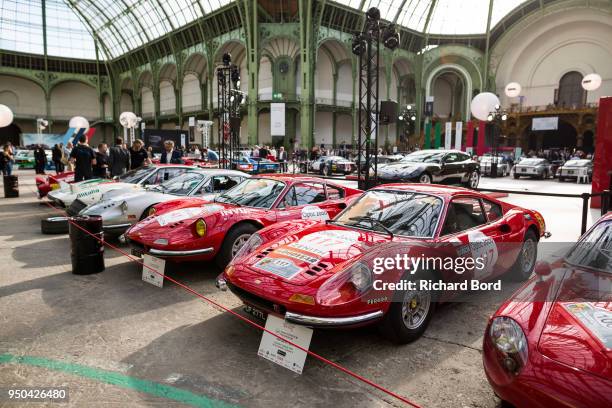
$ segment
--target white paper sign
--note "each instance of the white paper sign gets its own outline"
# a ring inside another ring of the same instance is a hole
[[[181,134],[181,147],[186,146],[186,136],[185,134]]]
[[[258,355],[301,375],[308,353],[264,331],[258,352]],[[312,338],[313,330],[303,326],[295,325],[273,315],[268,315],[266,323],[266,329],[308,350]]]
[[[455,123],[455,149],[457,150],[461,150],[462,144],[462,121],[461,123],[460,121]]]
[[[449,151],[452,147],[452,122],[446,122],[445,127],[445,149]]]
[[[144,254],[143,256],[144,266],[143,264],[142,279],[143,281],[159,287],[163,287],[164,276],[165,266],[165,260],[146,254]],[[153,272],[153,270],[157,271],[158,273]]]
[[[285,136],[285,103],[270,103],[270,116],[271,132],[271,136]]]
[[[189,117],[188,124],[189,122],[189,127],[194,127],[196,124],[196,118],[192,116],[193,117]]]

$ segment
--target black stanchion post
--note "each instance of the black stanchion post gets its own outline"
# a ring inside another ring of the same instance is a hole
[[[590,195],[589,193],[583,193],[582,192],[581,197],[583,201],[582,212],[581,234],[582,236],[586,231],[587,227],[588,207],[588,206]]]
[[[606,214],[609,210],[610,204],[610,198],[611,200],[610,194],[611,194],[610,190],[604,190],[603,194],[601,198],[601,214],[602,216]]]

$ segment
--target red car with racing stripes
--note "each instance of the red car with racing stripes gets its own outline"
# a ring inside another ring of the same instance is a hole
[[[37,186],[38,194],[39,198],[43,198],[52,190],[60,188],[60,182],[71,183],[74,181],[74,171],[68,171],[53,175],[48,175],[45,177],[37,176],[35,180]]]
[[[333,217],[346,207],[346,201],[363,192],[318,178],[287,175],[270,175],[250,178],[216,197],[214,201],[204,202],[199,199],[188,198],[169,201],[153,207],[151,215],[133,226],[125,234],[125,238],[132,247],[132,253],[136,255],[148,254],[158,257],[175,261],[214,260],[223,268],[232,258],[253,233],[262,228],[278,222],[300,219],[328,219]]]
[[[254,233],[217,280],[217,287],[228,288],[242,300],[249,310],[262,317],[270,313],[283,317],[286,321],[315,328],[335,328],[379,324],[384,334],[396,342],[405,343],[418,338],[425,330],[438,303],[451,299],[464,290],[464,285],[477,283],[478,289],[493,284],[495,278],[507,273],[518,280],[526,280],[534,268],[539,238],[546,235],[544,220],[538,212],[499,201],[484,194],[463,188],[416,184],[389,184],[376,187],[366,192],[331,221],[296,220],[277,224]]]

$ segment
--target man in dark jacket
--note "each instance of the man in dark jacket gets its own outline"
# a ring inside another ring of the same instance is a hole
[[[52,150],[52,160],[54,164],[56,172],[56,174],[62,173],[64,170],[64,165],[62,162],[62,155],[63,153],[62,148],[63,148],[62,144],[55,144]]]
[[[164,143],[164,150],[162,153],[160,161],[161,164],[183,164],[182,155],[180,151],[174,149],[174,142],[171,140],[166,140]]]
[[[106,143],[100,143],[98,146],[98,150],[95,155],[96,157],[96,163],[93,169],[93,176],[99,178],[108,178],[108,163],[109,157],[108,152],[108,148]]]
[[[45,168],[47,160],[45,151],[39,143],[36,148],[34,152],[35,164],[35,170],[36,174],[45,174]]]
[[[72,150],[70,156],[71,160],[75,165],[74,181],[77,182],[90,179],[93,177],[93,171],[92,166],[96,164],[95,152],[93,150],[87,143],[87,139],[85,135],[81,135],[77,145]]]
[[[108,163],[111,175],[112,176],[119,176],[125,173],[130,167],[130,154],[128,150],[123,147],[123,139],[117,137],[115,146],[111,147],[109,153]]]

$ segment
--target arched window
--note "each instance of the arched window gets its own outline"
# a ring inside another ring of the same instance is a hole
[[[582,74],[576,71],[572,71],[565,74],[561,79],[559,83],[557,101],[557,105],[566,107],[579,106],[585,102],[586,93],[582,87],[581,82],[583,78]]]

